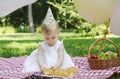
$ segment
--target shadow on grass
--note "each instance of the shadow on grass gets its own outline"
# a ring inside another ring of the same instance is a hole
[[[109,79],[120,79],[120,73],[116,73],[111,76],[112,77],[106,78]]]

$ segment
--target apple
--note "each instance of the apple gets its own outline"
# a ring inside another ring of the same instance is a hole
[[[98,54],[92,54],[91,57],[91,59],[98,59]]]

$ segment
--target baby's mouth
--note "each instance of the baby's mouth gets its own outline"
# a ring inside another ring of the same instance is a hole
[[[55,44],[49,44],[49,46],[53,46]]]

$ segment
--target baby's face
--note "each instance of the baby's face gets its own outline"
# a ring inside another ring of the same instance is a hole
[[[43,34],[45,42],[50,46],[53,46],[56,42],[58,39],[58,34],[53,32],[49,34],[48,34],[44,32],[41,34]]]

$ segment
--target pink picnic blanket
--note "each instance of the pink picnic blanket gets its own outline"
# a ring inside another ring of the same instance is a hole
[[[77,69],[78,69],[77,74],[76,76],[72,78],[67,78],[70,79],[105,79],[109,77],[115,73],[120,73],[120,67],[115,67],[110,69],[102,70],[93,70],[89,68],[89,65],[86,57],[73,57],[72,59]],[[40,75],[39,71],[37,74],[37,72],[35,73],[29,73],[23,74],[21,71],[23,67],[24,62],[26,58],[27,57],[22,56],[21,57],[17,57],[5,58],[1,58],[0,56],[0,79],[24,79],[24,78],[33,74],[36,75]]]

